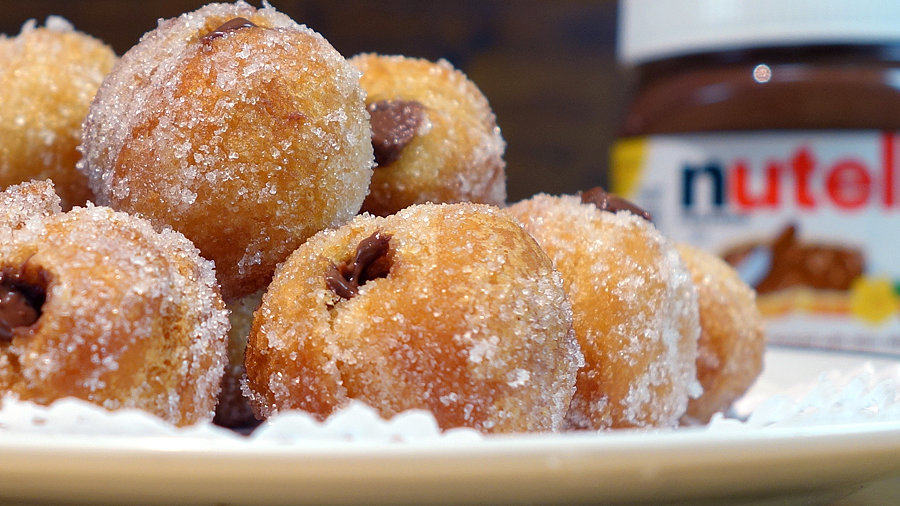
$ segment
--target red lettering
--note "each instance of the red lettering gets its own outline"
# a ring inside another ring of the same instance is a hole
[[[779,178],[780,166],[773,162],[768,165],[765,170],[765,187],[762,193],[756,196],[752,195],[749,188],[750,170],[745,161],[739,161],[735,164],[733,174],[732,185],[730,193],[734,196],[737,206],[742,209],[747,209],[761,207],[776,207],[779,199]]]
[[[856,160],[846,159],[837,162],[826,175],[826,190],[831,200],[836,206],[846,209],[855,209],[861,207],[869,200],[871,191],[871,176],[864,165]]]
[[[892,133],[883,133],[880,137],[880,167],[868,165],[864,158],[850,157],[839,159],[830,165],[823,165],[808,146],[801,146],[786,160],[771,160],[762,168],[753,171],[748,160],[737,160],[726,175],[727,200],[736,211],[747,211],[757,209],[774,209],[786,204],[793,205],[802,210],[812,210],[823,205],[845,210],[857,210],[868,205],[883,205],[885,209],[898,207],[898,177],[896,145],[900,138]],[[781,180],[793,177],[794,193],[781,187],[790,182]],[[792,202],[782,202],[784,197],[793,198]]]
[[[895,183],[894,170],[894,136],[890,133],[883,133],[882,138],[883,188],[883,201],[886,207],[890,207],[895,203],[894,188]]]
[[[810,208],[815,207],[816,202],[810,190],[810,177],[815,167],[815,161],[806,148],[801,148],[792,159],[791,165],[794,176],[796,196],[796,200],[798,205],[803,208]]]

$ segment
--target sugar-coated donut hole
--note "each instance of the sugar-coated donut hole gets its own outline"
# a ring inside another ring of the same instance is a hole
[[[574,327],[585,356],[585,367],[579,371],[575,394],[566,417],[567,428],[581,430],[591,429],[675,426],[686,408],[690,395],[697,393],[696,364],[698,334],[697,295],[688,273],[673,246],[651,223],[627,210],[614,213],[600,210],[592,203],[583,203],[579,197],[539,194],[506,208],[540,243],[562,275],[574,310]]]
[[[358,72],[322,36],[269,6],[258,9],[242,1],[232,4],[212,4],[163,22],[126,53],[101,86],[85,121],[81,170],[87,174],[100,204],[145,217],[159,227],[169,226],[192,240],[206,258],[214,260],[224,299],[232,300],[265,288],[277,264],[316,231],[345,223],[359,211],[371,179],[373,158],[368,118]],[[254,23],[204,41],[210,33],[240,17]],[[209,220],[210,216],[228,216],[220,220]]]
[[[66,209],[93,199],[86,177],[75,169],[80,156],[77,147],[82,137],[81,125],[93,97],[105,76],[117,60],[114,51],[100,40],[78,31],[66,20],[58,16],[49,16],[44,26],[39,26],[33,19],[26,22],[18,35],[11,37],[0,34],[0,103],[5,111],[0,114],[0,189],[34,179],[44,180],[52,179]]]
[[[201,258],[196,248],[180,234],[171,230],[155,230],[148,221],[98,206],[77,207],[63,214],[58,208],[58,199],[51,197],[52,183],[21,184],[0,194],[0,279],[22,299],[26,293],[40,312],[27,328],[23,321],[10,330],[11,339],[0,343],[0,391],[44,406],[64,397],[75,397],[112,410],[127,407],[143,409],[179,426],[211,419],[224,368],[225,336],[228,330],[227,314],[216,285],[212,262]]]
[[[324,419],[351,399],[369,403],[385,418],[409,409],[429,409],[441,428],[470,427],[485,432],[558,431],[574,389],[575,371],[583,361],[571,327],[571,308],[562,289],[562,281],[537,243],[501,211],[491,206],[466,203],[412,206],[384,219],[363,213],[345,226],[316,234],[279,267],[254,321],[245,359],[247,378],[245,391],[259,417],[267,417],[286,409],[302,409]],[[380,256],[376,275],[360,286],[357,295],[345,299],[328,286],[327,273],[331,267],[356,258],[360,243],[377,236],[391,236]]]
[[[706,424],[715,413],[726,412],[733,402],[745,393],[762,370],[766,339],[763,320],[756,303],[755,293],[723,259],[693,246],[681,243],[676,246],[690,273],[697,288],[701,331],[698,343],[697,375],[704,391],[700,397],[690,400],[687,410],[680,422],[685,425]]]
[[[428,202],[445,203],[468,201],[503,206],[506,199],[505,162],[503,158],[506,146],[487,98],[468,77],[445,60],[432,61],[404,56],[363,53],[348,60],[362,72],[361,84],[367,93],[366,102],[370,112],[377,106],[386,107],[400,127],[402,141],[392,146],[392,152],[386,159],[387,163],[376,168],[362,209],[375,215],[387,216],[413,204]],[[374,115],[373,126],[381,119]],[[382,139],[373,139],[377,144]]]

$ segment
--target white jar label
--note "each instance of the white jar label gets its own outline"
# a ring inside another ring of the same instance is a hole
[[[871,131],[775,131],[768,132],[659,135],[621,140],[614,148],[610,176],[611,190],[630,199],[653,214],[655,224],[670,238],[694,245],[725,257],[757,291],[760,309],[767,318],[770,342],[880,352],[900,353],[900,144],[900,133]]]

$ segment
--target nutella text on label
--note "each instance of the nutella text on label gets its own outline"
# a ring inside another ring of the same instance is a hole
[[[758,289],[760,308],[767,317],[771,342],[900,353],[900,262],[896,261],[900,245],[900,184],[896,156],[899,133],[872,131],[775,131],[660,135],[629,138],[619,142],[614,152],[611,175],[612,190],[651,212],[658,227],[673,239],[690,243],[725,257],[749,284]]]

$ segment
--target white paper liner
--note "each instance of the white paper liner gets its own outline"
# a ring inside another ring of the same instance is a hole
[[[877,368],[869,361],[856,368],[847,370],[833,370],[822,373],[815,380],[776,390],[772,387],[755,389],[735,404],[733,411],[741,421],[717,415],[710,424],[712,428],[743,426],[748,428],[809,426],[816,425],[870,422],[900,421],[900,364]]]
[[[46,406],[18,400],[15,396],[8,395],[3,398],[0,413],[0,434],[23,434],[93,436],[153,437],[160,436],[259,442],[263,444],[300,444],[311,441],[342,441],[409,442],[446,438],[461,439],[477,439],[482,437],[478,432],[468,429],[456,429],[441,433],[433,416],[427,411],[413,410],[402,413],[389,420],[382,419],[373,408],[360,402],[353,402],[322,423],[308,414],[298,411],[285,412],[275,416],[254,430],[249,437],[208,423],[179,428],[148,413],[134,409],[124,409],[112,412],[82,400],[71,398],[63,399]]]
[[[321,423],[303,412],[288,412],[277,415],[246,436],[207,423],[179,429],[143,411],[128,409],[111,412],[78,399],[64,399],[45,407],[22,401],[8,395],[2,399],[0,414],[0,435],[41,435],[125,437],[183,437],[266,445],[301,445],[319,441],[332,442],[418,442],[442,439],[475,440],[485,437],[473,430],[459,429],[441,432],[431,413],[420,410],[407,411],[389,420],[383,419],[370,407],[356,401]],[[736,404],[730,417],[716,415],[706,429],[712,431],[721,431],[889,421],[900,421],[900,364],[878,369],[869,362],[856,369],[823,373],[816,380],[779,389],[757,388]]]

